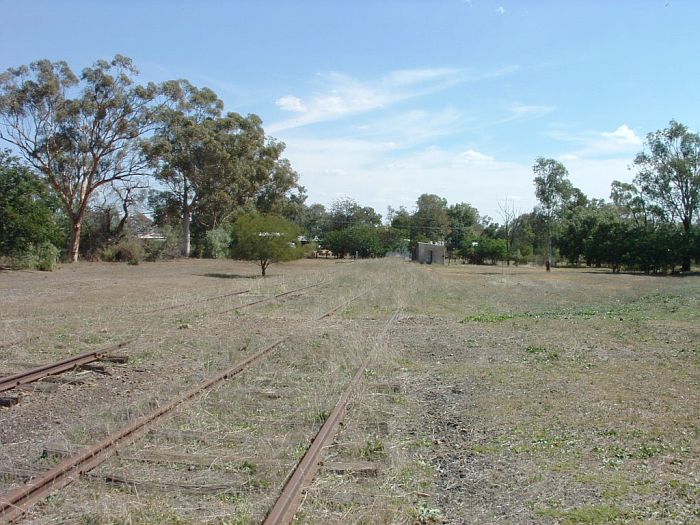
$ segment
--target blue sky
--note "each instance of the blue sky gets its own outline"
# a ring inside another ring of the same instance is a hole
[[[612,179],[631,181],[635,174],[628,169],[647,133],[665,127],[672,118],[700,130],[700,36],[700,2],[688,0],[564,1],[455,0],[451,1],[187,1],[0,1],[0,17],[3,21],[0,71],[42,58],[67,61],[75,71],[119,52],[134,59],[142,82],[184,77],[196,85],[211,87],[224,101],[228,111],[260,114],[268,134],[287,143],[287,154],[312,202],[327,204],[347,195],[385,215],[387,206],[412,208],[420,193],[436,193],[451,202],[468,202],[498,221],[498,203],[508,199],[524,213],[535,205],[531,167],[537,156],[555,157],[567,166],[572,182],[591,197],[607,198]]]

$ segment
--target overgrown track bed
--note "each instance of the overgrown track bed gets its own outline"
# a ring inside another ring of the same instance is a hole
[[[306,452],[289,477],[280,495],[266,517],[264,524],[269,525],[288,524],[292,522],[302,500],[303,492],[310,484],[322,463],[326,448],[330,446],[347,412],[347,406],[351,395],[372,362],[376,351],[370,351],[348,384],[335,406],[330,412]],[[380,335],[381,339],[377,343],[377,348],[384,342],[383,338],[400,313],[396,311],[389,320]],[[334,308],[331,312],[324,314],[321,319],[325,318],[339,308]]]
[[[90,363],[107,358],[110,353],[124,347],[127,343],[123,342],[112,346],[66,358],[54,363],[38,366],[25,371],[10,374],[4,377],[0,374],[0,393],[55,375],[68,371],[89,367]],[[321,281],[257,299],[248,301],[218,313],[222,315],[234,311],[238,313],[253,306],[285,298],[295,293],[298,298],[310,289],[326,284],[331,281],[327,280]],[[148,310],[141,314],[152,314],[208,302],[214,300],[239,295],[250,292],[250,289],[210,297],[207,297],[187,303],[181,303],[156,309]],[[1,397],[0,406],[12,407],[19,402],[20,397]],[[343,305],[339,305],[323,315],[327,317]]]
[[[700,278],[653,277],[586,270],[418,265],[386,259],[349,264],[313,260],[271,267],[271,278],[248,294],[157,312],[136,321],[124,316],[125,335],[142,334],[129,349],[130,363],[97,380],[82,372],[80,385],[61,384],[51,395],[33,395],[11,410],[0,410],[0,471],[14,470],[0,481],[3,491],[19,485],[21,476],[40,472],[153,410],[215,373],[238,362],[292,331],[296,334],[252,370],[199,398],[189,409],[176,409],[169,420],[24,517],[25,523],[261,523],[287,477],[316,434],[392,312],[401,307],[402,315],[348,403],[348,414],[302,502],[295,523],[543,523],[695,523],[698,519],[700,488],[698,483],[700,380]],[[103,292],[95,295],[84,285],[88,306],[72,307],[64,318],[60,307],[71,288],[63,273],[0,273],[0,291],[12,290],[0,311],[0,340],[10,341],[32,332],[16,320],[31,312],[33,290],[42,316],[50,312],[43,289],[63,297],[54,303],[55,316],[35,340],[0,350],[0,369],[8,370],[23,362],[49,362],[65,356],[65,350],[85,351],[117,342],[100,328],[116,326],[120,307],[158,308],[253,287],[254,267],[205,261],[188,261],[172,265],[88,266],[84,278]],[[218,316],[215,312],[333,277],[331,284]],[[135,285],[128,304],[116,302],[109,288],[125,276]],[[370,291],[323,321],[313,321],[331,308],[354,297],[361,288]]]
[[[88,350],[90,345],[112,342],[108,338],[132,328],[131,337],[137,337],[164,318],[185,317],[190,313],[205,315],[213,310],[232,311],[289,294],[294,290],[302,290],[328,279],[334,268],[329,264],[310,272],[291,271],[287,274],[274,274],[266,279],[260,279],[252,265],[228,264],[225,272],[222,264],[211,261],[196,270],[178,262],[146,266],[147,273],[134,280],[131,275],[141,268],[124,271],[123,265],[96,265],[106,275],[102,281],[97,279],[92,265],[87,265],[85,271],[87,275],[66,269],[57,276],[62,284],[52,295],[42,289],[29,296],[14,281],[0,282],[0,294],[3,298],[0,314],[0,350],[7,349],[8,354],[21,353],[24,358],[43,351],[47,347],[65,348],[71,351]],[[31,278],[31,272],[15,272],[12,278],[21,281]],[[151,271],[153,266],[160,266],[161,274]],[[40,284],[29,281],[27,285]]]
[[[221,372],[192,388],[151,413],[131,423],[80,453],[67,459],[23,487],[19,487],[4,496],[0,513],[2,520],[10,521],[23,514],[26,510],[48,494],[71,483],[75,478],[90,471],[109,457],[117,446],[122,446],[137,439],[151,426],[155,425],[159,420],[217,385],[222,381],[242,372],[277,348],[291,336],[287,335],[280,338],[238,364]],[[327,317],[349,302],[348,300],[320,315],[319,320]],[[265,301],[264,299],[245,304],[245,307]],[[318,285],[313,283],[301,289],[308,289]],[[296,290],[277,295],[285,296]],[[14,469],[22,476],[22,469]],[[13,471],[6,471],[6,475],[12,475]],[[110,481],[114,482],[114,476],[109,476]]]

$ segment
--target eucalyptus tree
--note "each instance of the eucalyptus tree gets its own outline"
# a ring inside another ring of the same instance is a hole
[[[287,159],[282,156],[286,147],[284,143],[267,136],[263,128],[261,118],[253,113],[245,116],[235,113],[229,113],[216,121],[218,136],[225,153],[219,176],[209,180],[212,184],[206,194],[206,201],[201,203],[200,212],[207,227],[215,227],[223,221],[229,220],[242,210],[256,210],[262,213],[279,212],[293,201],[305,201],[304,188],[298,185],[298,176]]]
[[[416,204],[416,210],[412,216],[411,233],[411,237],[413,241],[426,240],[444,240],[450,231],[450,217],[448,213],[447,200],[434,194],[423,194],[418,197]]]
[[[156,84],[134,85],[134,78],[138,73],[129,58],[117,54],[111,61],[100,60],[77,76],[64,61],[54,62],[43,60],[7,70],[0,75],[0,138],[10,144],[51,186],[60,200],[68,218],[70,229],[68,252],[72,263],[78,260],[81,229],[91,199],[97,190],[103,186],[128,181],[145,174],[147,165],[139,147],[139,140],[153,128],[154,103],[162,92]]]
[[[187,81],[181,80],[171,84],[171,90],[180,94],[178,107],[164,109],[160,115],[160,126],[143,148],[156,169],[155,177],[165,184],[179,207],[183,233],[182,254],[189,257],[191,246],[191,228],[194,223],[202,232],[216,228],[232,220],[238,212],[258,210],[266,212],[275,210],[275,205],[297,187],[298,176],[287,160],[281,157],[285,144],[266,137],[260,118],[253,114],[244,117],[236,113],[223,114],[223,103],[211,89],[194,87]]]
[[[648,204],[637,187],[633,184],[623,182],[615,180],[611,184],[611,192],[610,197],[613,204],[617,207],[624,218],[632,220],[637,226],[646,225],[649,221],[650,217]]]
[[[356,226],[365,225],[375,227],[381,225],[381,215],[376,212],[372,207],[364,207],[359,205],[355,200],[346,197],[337,200],[332,203],[328,214],[328,220],[327,231],[337,231]]]
[[[467,239],[470,239],[474,233],[474,229],[479,223],[479,214],[476,208],[467,203],[458,203],[447,207],[447,213],[449,220],[449,233],[447,234],[445,243],[450,253],[458,251]]]
[[[536,198],[540,201],[540,213],[543,217],[547,225],[547,271],[552,267],[552,222],[572,195],[574,189],[568,179],[568,172],[564,165],[556,160],[538,157],[533,167]]]
[[[680,221],[684,230],[686,244],[690,243],[690,231],[694,219],[700,211],[700,135],[692,132],[684,125],[672,120],[667,128],[648,134],[646,138],[646,149],[638,154],[634,161],[634,166],[638,169],[635,181],[644,196],[666,214],[670,222]],[[683,261],[682,270],[686,271],[690,270],[690,255]]]
[[[169,89],[178,96],[179,104],[175,107],[164,107],[158,116],[159,125],[153,136],[143,144],[145,154],[155,168],[155,177],[166,186],[178,206],[183,229],[182,254],[186,256],[190,255],[190,229],[192,214],[199,204],[204,186],[211,185],[212,172],[219,172],[224,154],[221,143],[217,138],[217,127],[214,119],[219,117],[223,109],[223,103],[212,90],[207,88],[199,89],[184,80],[169,82]]]

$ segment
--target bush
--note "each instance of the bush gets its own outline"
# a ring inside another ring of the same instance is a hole
[[[44,242],[36,248],[37,256],[37,261],[36,268],[41,271],[53,271],[56,266],[60,252],[58,248],[49,242]]]
[[[54,271],[61,251],[49,242],[45,242],[38,245],[29,244],[24,251],[8,258],[9,266],[15,269],[36,269],[42,271]]]
[[[37,251],[40,247],[53,243],[60,245],[65,239],[63,233],[56,220],[56,211],[61,205],[41,178],[29,168],[20,164],[18,159],[10,155],[9,151],[0,151],[0,256],[6,256],[9,260],[28,268],[36,267],[32,258],[38,255]],[[26,257],[30,260],[22,262]]]
[[[473,264],[485,264],[487,260],[494,264],[498,261],[502,261],[506,259],[507,253],[506,241],[503,239],[494,239],[483,237],[475,239],[468,239],[463,245],[460,251],[461,255],[466,258]]]
[[[156,239],[149,239],[144,243],[145,253],[145,259],[149,261],[153,261],[165,259],[173,259],[181,256],[181,227],[164,226],[160,228],[162,234],[165,238],[164,240]]]
[[[206,234],[204,244],[204,257],[218,259],[228,258],[229,253],[229,246],[231,242],[231,236],[228,229],[223,227],[221,227],[208,231]]]
[[[100,255],[100,260],[107,262],[127,262],[136,261],[136,263],[144,258],[145,252],[143,244],[140,239],[133,237],[124,237],[116,244],[108,246],[102,249]]]
[[[323,245],[342,258],[345,253],[351,256],[356,254],[362,258],[378,256],[382,257],[386,254],[386,249],[380,241],[377,228],[367,225],[359,225],[339,230],[335,230],[327,233],[323,243]]]

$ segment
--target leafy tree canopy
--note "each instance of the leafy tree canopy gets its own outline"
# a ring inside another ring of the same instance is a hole
[[[237,219],[231,228],[231,253],[232,257],[246,260],[257,261],[260,266],[263,278],[265,276],[267,267],[273,263],[292,260],[300,258],[305,254],[297,239],[300,234],[300,229],[294,224],[279,216],[259,214],[244,214]]]
[[[682,240],[686,253],[690,253],[692,237],[689,233],[694,219],[700,212],[700,135],[692,132],[684,125],[672,120],[667,128],[648,134],[646,139],[645,150],[635,157],[634,165],[638,170],[635,181],[642,193],[664,216],[670,222],[680,221],[686,234]],[[684,271],[690,270],[690,256],[686,256],[682,265]]]
[[[59,204],[55,198],[50,195],[44,182],[29,168],[21,164],[17,158],[10,155],[9,151],[0,151],[0,255],[11,256],[19,255],[27,250],[30,245],[36,246],[46,242],[60,242],[61,233],[54,219],[54,210]]]

